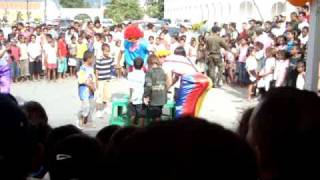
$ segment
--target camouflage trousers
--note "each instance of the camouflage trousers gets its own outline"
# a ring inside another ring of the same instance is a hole
[[[207,58],[206,62],[208,67],[207,74],[211,79],[214,87],[219,86],[219,84],[223,79],[224,67],[224,63],[220,54],[210,54]]]

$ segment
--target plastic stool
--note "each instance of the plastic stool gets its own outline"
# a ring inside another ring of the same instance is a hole
[[[169,114],[164,114],[164,116],[168,117],[169,120],[173,120],[175,117],[175,101],[173,100],[168,100],[166,104],[164,105],[164,109],[168,109],[169,110]]]
[[[125,97],[114,99],[112,102],[112,114],[110,118],[110,125],[127,126],[129,125],[129,121],[128,110],[129,100],[128,96],[123,96]]]

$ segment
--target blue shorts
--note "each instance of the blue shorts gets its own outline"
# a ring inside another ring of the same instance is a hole
[[[12,78],[16,78],[20,77],[20,70],[18,66],[17,62],[13,61],[10,66],[11,66],[11,76]]]
[[[65,58],[58,58],[58,73],[63,73],[67,72],[67,66],[68,68],[67,63],[67,58],[63,57]]]

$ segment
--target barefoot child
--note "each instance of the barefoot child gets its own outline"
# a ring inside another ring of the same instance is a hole
[[[95,76],[93,64],[94,58],[94,54],[91,52],[87,51],[84,53],[83,64],[78,73],[79,93],[80,101],[81,99],[80,120],[80,125],[86,125],[91,117],[94,109],[94,96],[96,79]]]
[[[47,72],[47,77],[48,81],[53,80],[55,81],[56,80],[56,76],[57,60],[57,50],[58,50],[57,46],[55,42],[50,34],[48,34],[47,37],[48,44],[46,44],[44,48],[45,54],[45,61]]]
[[[76,58],[77,50],[77,46],[76,37],[74,36],[71,37],[71,42],[68,46],[69,52],[69,59],[68,63],[70,70],[70,76],[75,76],[76,74],[76,68],[77,62]]]
[[[257,61],[255,57],[255,55],[256,51],[255,51],[254,47],[249,47],[248,49],[246,63],[246,68],[249,75],[248,95],[248,100],[251,101],[252,99],[255,83],[256,85],[257,78],[256,80],[257,74],[257,70],[258,66]]]

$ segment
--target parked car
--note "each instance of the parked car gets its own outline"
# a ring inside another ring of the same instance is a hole
[[[114,25],[114,23],[112,19],[102,19],[101,23],[103,27],[110,27]]]

